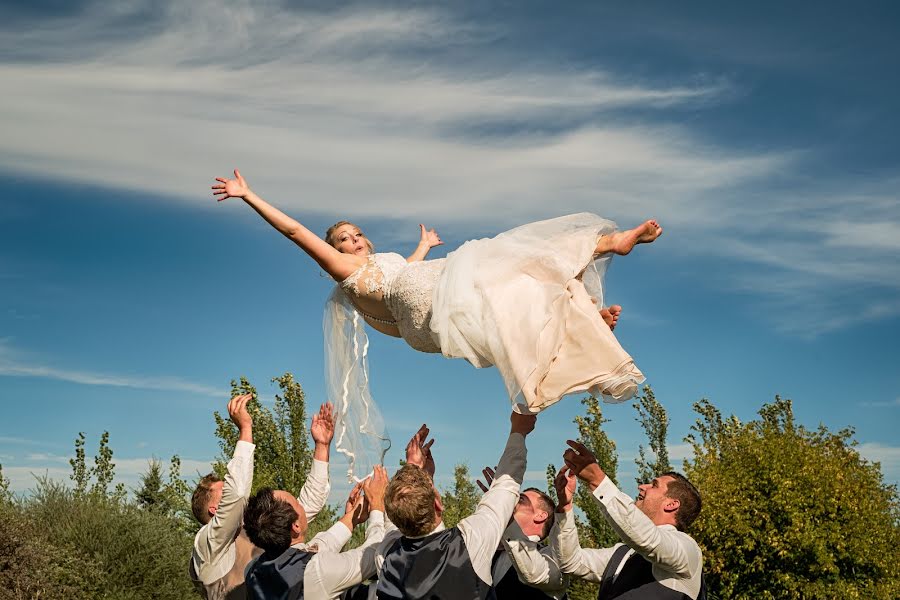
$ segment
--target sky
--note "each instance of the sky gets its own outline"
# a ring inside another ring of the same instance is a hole
[[[256,192],[318,233],[344,217],[358,223],[381,251],[413,252],[420,222],[437,229],[445,243],[430,255],[442,257],[468,239],[491,236],[517,224],[587,210],[629,226],[656,217],[666,230],[658,241],[614,261],[607,277],[608,301],[625,307],[616,334],[670,414],[669,447],[676,464],[691,454],[683,439],[696,417],[691,404],[707,397],[724,413],[749,421],[776,394],[792,400],[797,420],[808,427],[854,428],[860,454],[881,464],[887,482],[900,483],[900,235],[900,120],[900,82],[900,12],[895,3],[673,3],[399,2],[332,3],[179,1],[4,3],[0,35],[0,169],[5,187],[0,212],[0,462],[13,490],[27,492],[40,474],[66,479],[77,433],[85,432],[89,457],[107,430],[119,480],[133,488],[150,459],[179,455],[188,478],[207,472],[218,451],[212,412],[225,410],[231,379],[247,375],[269,406],[277,390],[270,379],[290,370],[302,384],[311,405],[324,401],[321,317],[332,283],[299,249],[273,231],[240,201],[214,202],[209,185],[238,166]],[[496,463],[505,441],[509,406],[498,372],[411,350],[404,342],[370,333],[371,386],[395,443],[386,463],[396,464],[406,440],[423,421],[433,429],[439,485],[448,484],[455,464],[465,462],[475,471]],[[528,484],[543,485],[546,464],[558,464],[582,405],[569,397],[542,414],[530,442]],[[631,406],[605,406],[606,430],[619,446],[619,481],[632,494],[638,443],[645,442]],[[348,489],[334,468],[334,503]]]

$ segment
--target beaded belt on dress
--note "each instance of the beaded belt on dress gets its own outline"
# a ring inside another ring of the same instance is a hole
[[[383,324],[397,326],[397,321],[393,319],[385,319],[373,316],[369,314],[362,310],[354,303],[354,307],[364,318]]]

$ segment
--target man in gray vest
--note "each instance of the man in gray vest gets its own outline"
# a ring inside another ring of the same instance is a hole
[[[264,487],[250,498],[244,517],[244,528],[251,541],[264,552],[247,567],[246,578],[247,597],[251,600],[331,600],[339,597],[340,592],[358,584],[375,573],[375,554],[378,543],[384,538],[384,493],[388,480],[384,466],[376,466],[371,476],[355,486],[348,499],[344,516],[328,530],[320,533],[306,543],[307,522],[302,505],[289,493]],[[359,547],[345,552],[339,552],[350,539],[353,529],[368,519],[365,542]]]
[[[425,465],[428,448],[424,443],[419,461],[407,448],[408,464],[399,470],[388,487],[385,500],[387,515],[398,531],[389,532],[379,548],[377,594],[378,599],[409,599],[426,598],[483,599],[493,597],[491,568],[494,556],[520,496],[519,492],[526,468],[525,436],[534,429],[536,416],[513,413],[511,417],[511,431],[491,487],[478,504],[474,514],[464,519],[453,529],[445,529],[441,517],[443,508],[440,496]]]
[[[645,600],[694,600],[705,597],[702,575],[702,555],[698,544],[684,530],[700,515],[701,497],[695,487],[679,473],[669,472],[654,478],[652,482],[640,485],[636,501],[621,492],[599,467],[593,453],[582,444],[570,440],[564,456],[565,465],[558,473],[555,482],[558,499],[556,522],[551,537],[551,546],[564,572],[601,584],[598,599]],[[579,544],[573,511],[576,477],[589,487],[603,515],[623,542],[606,549],[582,549]]]
[[[245,406],[252,398],[251,393],[234,397],[228,404],[229,417],[238,427],[239,434],[232,460],[228,463],[224,481],[214,474],[202,477],[192,497],[192,513],[203,525],[195,537],[190,565],[190,575],[202,596],[208,600],[241,600],[245,598],[244,571],[253,556],[259,553],[241,529],[243,514],[252,485],[254,453],[251,417]],[[312,520],[321,510],[327,500],[330,489],[328,470],[330,444],[334,434],[334,421],[332,404],[323,404],[312,420],[311,433],[315,443],[313,461],[310,472],[297,500],[305,509],[306,518]]]

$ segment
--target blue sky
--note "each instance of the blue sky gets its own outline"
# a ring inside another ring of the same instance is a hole
[[[205,469],[217,452],[211,411],[224,408],[230,379],[246,374],[270,403],[273,376],[292,370],[314,403],[323,399],[321,310],[332,283],[240,202],[215,203],[208,192],[212,179],[237,166],[258,192],[318,232],[342,217],[356,220],[382,250],[412,251],[420,222],[436,227],[447,244],[432,254],[439,257],[466,240],[533,220],[587,209],[629,226],[653,216],[666,228],[660,241],[614,262],[608,276],[609,300],[626,307],[617,333],[671,415],[670,440],[674,456],[684,456],[692,403],[703,397],[745,420],[776,394],[793,399],[796,416],[806,426],[855,427],[862,455],[881,461],[888,481],[900,482],[900,374],[900,241],[898,82],[898,11],[892,3],[722,6],[718,3],[617,5],[529,3],[360,3],[330,9],[330,3],[172,2],[40,2],[4,7],[0,53],[1,168],[5,185],[0,222],[0,462],[17,491],[31,487],[33,472],[66,478],[75,436],[84,430],[92,453],[102,430],[109,430],[121,479],[132,486],[150,458],[180,454],[189,475]],[[440,479],[446,481],[454,463],[493,464],[502,448],[508,408],[498,373],[410,350],[402,341],[371,335],[372,387],[396,444],[390,462],[421,421],[433,426]],[[557,462],[581,405],[570,398],[543,414],[529,453],[532,483],[541,483],[546,463]],[[620,444],[620,480],[633,492],[633,457],[642,438],[632,408],[608,406],[609,433]]]

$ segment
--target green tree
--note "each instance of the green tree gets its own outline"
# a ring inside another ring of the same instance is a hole
[[[163,475],[163,467],[161,461],[154,458],[148,464],[148,470],[141,475],[141,487],[135,490],[135,501],[140,507],[169,517],[181,527],[191,532],[195,532],[198,526],[190,511],[190,499],[191,489],[180,474],[180,457],[174,455],[170,461],[169,471],[167,480]]]
[[[468,465],[464,464],[457,464],[454,469],[454,482],[452,488],[442,492],[442,501],[444,508],[443,521],[447,528],[455,527],[461,520],[473,514],[481,496],[476,490],[476,486],[472,483]]]
[[[794,422],[791,402],[776,396],[774,403],[762,406],[758,419],[743,424],[735,417],[723,418],[719,410],[705,399],[693,406],[700,416],[686,440],[693,446],[694,458],[685,464],[686,474],[703,493],[704,509],[691,531],[704,550],[706,576],[710,590],[722,597],[739,599],[876,598],[891,599],[900,597],[900,503],[895,486],[884,485],[879,463],[869,463],[857,453],[851,428],[832,433],[823,425],[812,431]]]
[[[574,421],[579,431],[578,440],[593,451],[601,468],[613,482],[617,482],[617,473],[618,457],[615,442],[603,431],[603,424],[609,421],[603,415],[599,399],[589,396],[580,400],[585,409],[585,414],[576,416]],[[579,484],[575,498],[575,504],[580,513],[576,517],[580,543],[584,548],[602,548],[611,546],[618,542],[618,538],[603,516],[595,500],[587,487]],[[593,600],[597,597],[598,585],[574,577],[567,593],[569,600]],[[547,468],[548,488],[552,498],[556,498],[553,482],[558,468],[551,464]]]
[[[296,495],[303,486],[311,465],[312,455],[306,421],[305,393],[289,372],[281,376],[271,379],[279,385],[281,393],[276,395],[274,410],[269,410],[259,402],[256,389],[246,378],[231,382],[233,396],[249,392],[253,397],[246,407],[253,419],[255,450],[253,492],[262,487],[287,490]],[[238,438],[237,427],[225,416],[216,411],[214,415],[221,453],[214,466],[216,473],[224,477],[226,464],[230,460]]]
[[[617,473],[618,457],[615,442],[608,437],[602,426],[609,420],[604,418],[599,400],[593,397],[587,397],[581,400],[586,409],[586,414],[574,417],[579,431],[579,441],[593,451],[602,470],[617,485]],[[579,523],[579,531],[582,536],[582,543],[586,543],[587,547],[600,548],[611,546],[619,541],[616,534],[606,521],[588,487],[579,484],[575,498],[575,505],[583,512],[585,523]]]
[[[635,461],[638,468],[637,484],[649,482],[658,475],[673,470],[669,462],[667,444],[668,415],[662,404],[656,400],[654,392],[650,386],[644,386],[642,395],[638,397],[638,401],[633,405],[638,414],[637,418],[647,436],[650,450],[655,458],[651,462],[648,458],[644,445],[639,445],[639,456]]]
[[[312,464],[312,453],[306,415],[305,395],[300,384],[295,381],[291,372],[272,379],[279,387],[280,393],[275,395],[275,406],[271,411],[259,402],[256,388],[244,377],[231,382],[231,396],[250,393],[254,397],[246,406],[253,419],[253,433],[255,446],[253,492],[263,487],[285,490],[297,495],[305,482]],[[227,463],[230,459],[239,436],[237,428],[227,415],[223,416],[216,410],[214,417],[216,424],[215,436],[219,439],[220,454],[214,465],[214,470],[220,477],[224,477]],[[338,508],[327,504],[309,525],[308,538],[331,526],[338,516]],[[350,545],[361,543],[361,538],[355,533]]]
[[[109,445],[109,432],[105,430],[101,436],[97,454],[94,458],[94,467],[88,468],[86,462],[85,442],[86,438],[83,432],[79,432],[78,437],[75,441],[75,457],[69,460],[73,471],[69,478],[74,482],[74,494],[79,495],[89,494],[104,497],[108,496],[122,502],[126,496],[124,484],[117,484],[110,494],[109,487],[115,477],[115,465],[112,460],[113,452]],[[93,478],[94,483],[90,485]]]

